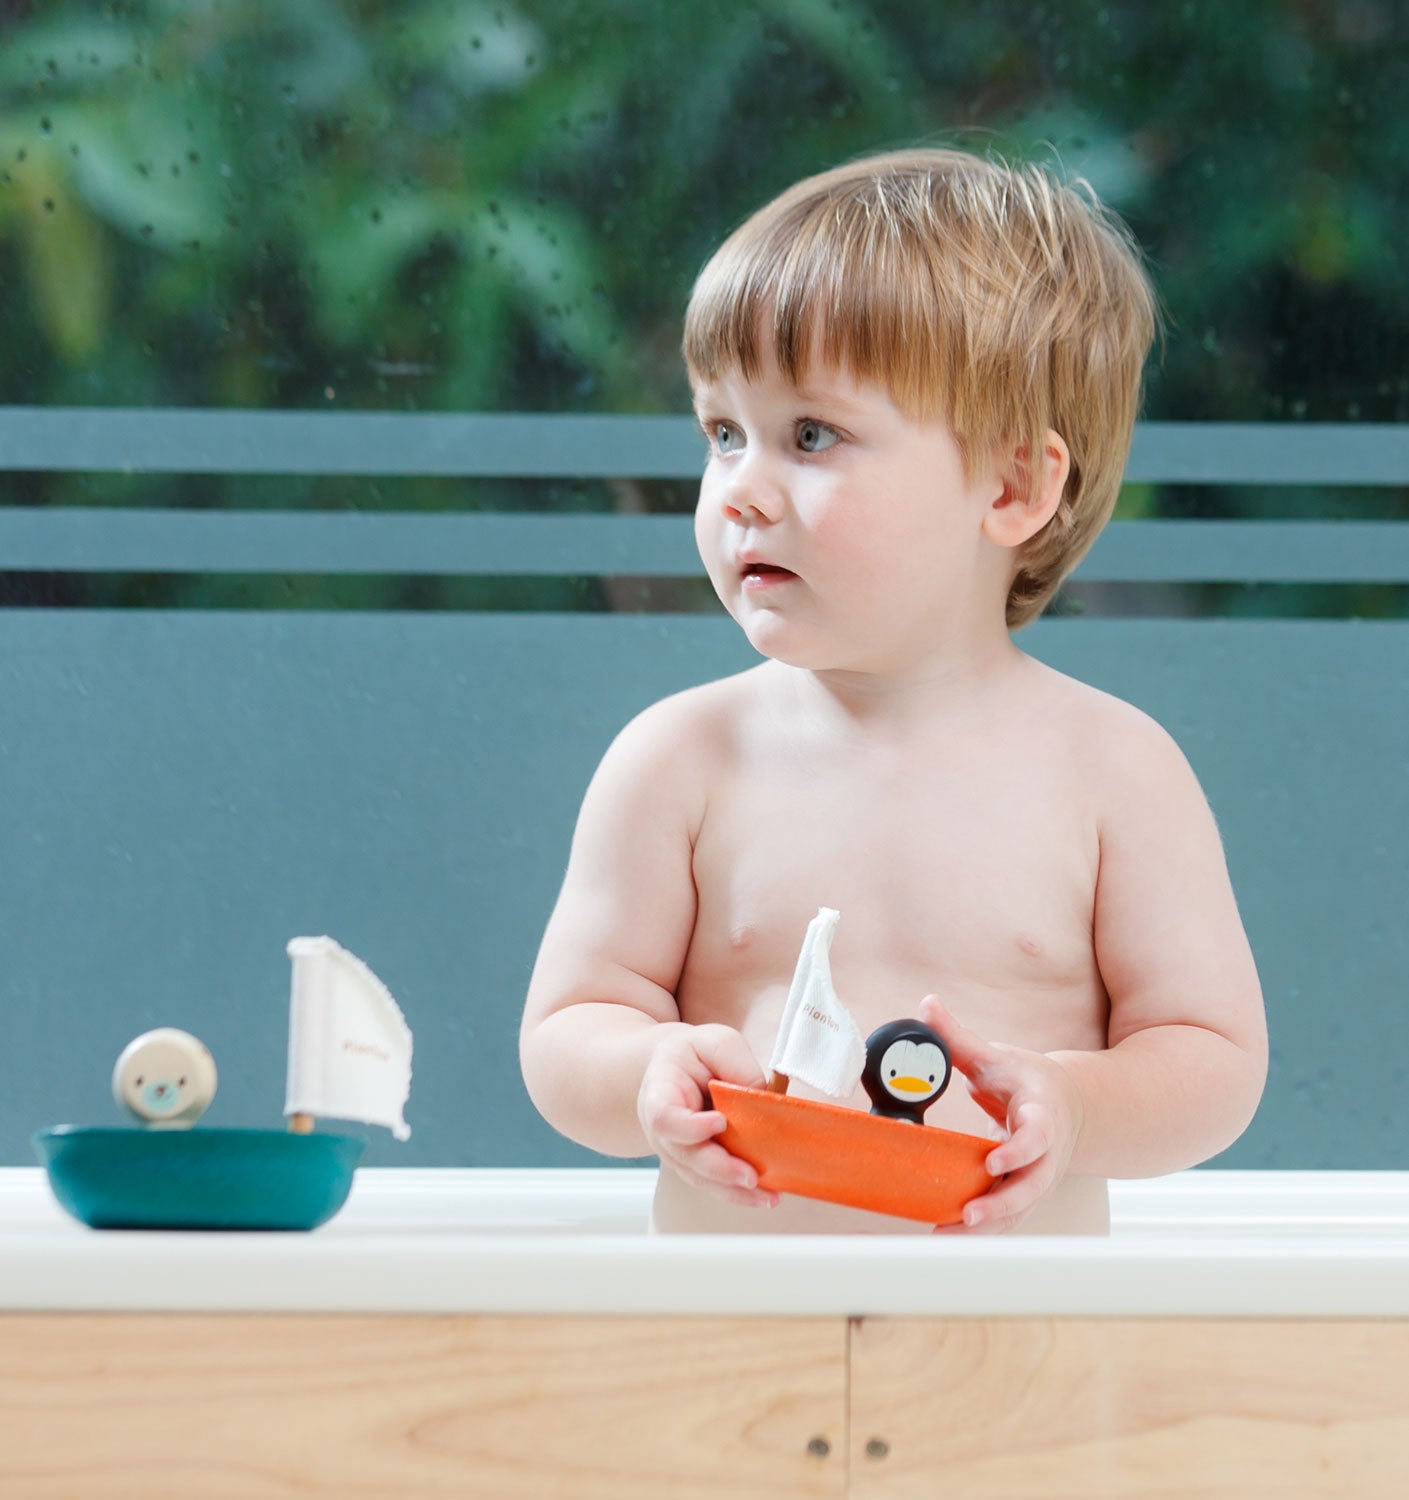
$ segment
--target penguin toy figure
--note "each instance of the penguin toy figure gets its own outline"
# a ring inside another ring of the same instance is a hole
[[[951,1074],[951,1059],[946,1045],[936,1031],[917,1020],[899,1020],[880,1026],[866,1041],[866,1059],[861,1081],[872,1102],[871,1114],[922,1125],[924,1112],[947,1088]]]

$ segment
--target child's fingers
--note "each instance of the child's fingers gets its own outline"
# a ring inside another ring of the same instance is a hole
[[[720,1025],[703,1025],[696,1028],[692,1038],[695,1053],[708,1069],[710,1077],[745,1087],[755,1087],[764,1083],[764,1075],[759,1063],[741,1033],[732,1028]]]
[[[987,1234],[1000,1234],[1009,1232],[1024,1220],[1048,1190],[1048,1175],[1039,1168],[1028,1168],[1013,1174],[983,1195],[970,1201],[965,1207],[962,1221],[957,1224],[936,1227],[936,1235]]]
[[[735,1157],[716,1144],[709,1144],[692,1150],[664,1153],[673,1171],[695,1186],[724,1197],[730,1201],[751,1206],[769,1206],[777,1202],[777,1194],[758,1188],[758,1174],[750,1164]]]
[[[778,1201],[776,1194],[760,1189],[751,1190],[710,1179],[695,1177],[672,1162],[672,1167],[691,1187],[740,1207],[763,1209],[775,1207]]]
[[[672,1118],[680,1120],[700,1113],[703,1099],[688,1077],[674,1071],[669,1072],[653,1069],[644,1077],[637,1101],[637,1116],[648,1137],[654,1139]]]
[[[704,1085],[709,1077],[727,1077],[747,1084],[762,1082],[762,1073],[741,1035],[720,1026],[696,1028],[687,1053],[663,1051],[648,1068],[637,1099],[637,1111],[649,1148],[678,1176],[695,1188],[744,1207],[769,1207],[777,1203],[777,1194],[758,1188],[758,1172],[748,1163],[736,1158],[714,1139],[724,1131],[728,1123],[723,1113],[709,1107]]]
[[[1014,1129],[1009,1139],[997,1146],[987,1159],[987,1170],[995,1177],[1015,1172],[1040,1160],[1051,1150],[1055,1134],[1055,1126],[1050,1111],[1036,1104],[1025,1103],[1018,1106],[1014,1114]]]
[[[919,1018],[939,1033],[949,1050],[953,1065],[973,1083],[982,1079],[991,1089],[998,1080],[989,1077],[1003,1068],[1006,1056],[1004,1051],[957,1021],[936,995],[927,995],[920,1001]]]
[[[1050,1176],[1039,1168],[1024,1169],[1010,1175],[997,1187],[966,1205],[964,1211],[964,1225],[971,1233],[1005,1233],[1018,1225],[1038,1203],[1048,1189]]]
[[[938,999],[931,995],[920,1002],[920,1017],[940,1034],[949,1048],[954,1067],[963,1077],[970,1096],[989,1117],[1006,1129],[1009,1124],[1009,1111],[1012,1097],[1021,1087],[1021,1075],[1011,1051],[996,1046],[957,1022]]]
[[[652,1120],[653,1134],[660,1140],[682,1147],[691,1147],[703,1144],[722,1132],[727,1127],[727,1119],[721,1112],[710,1110],[691,1110],[683,1108],[669,1108],[659,1112]]]
[[[727,1123],[724,1116],[716,1110],[703,1108],[683,1095],[681,1091],[666,1084],[654,1086],[648,1080],[638,1100],[638,1118],[652,1150],[657,1152],[664,1146],[691,1148],[708,1141],[723,1131]]]
[[[735,1186],[750,1190],[757,1187],[758,1173],[752,1165],[728,1152],[718,1143],[710,1143],[678,1154],[677,1159],[683,1160],[694,1174],[716,1183]]]
[[[969,1096],[998,1124],[1007,1129],[1010,1099],[1010,1095],[995,1093],[989,1090],[976,1087],[969,1081]]]

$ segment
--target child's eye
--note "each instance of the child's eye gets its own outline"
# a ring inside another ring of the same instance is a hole
[[[735,452],[744,446],[743,434],[739,428],[727,421],[701,419],[699,426],[709,446],[710,454],[726,454]]]
[[[711,425],[710,433],[715,449],[722,454],[736,451],[743,446],[743,436],[738,428],[727,422],[716,422]]]
[[[820,452],[828,449],[840,440],[840,434],[828,425],[812,419],[808,419],[799,423],[797,429],[797,443],[802,450],[808,452]]]

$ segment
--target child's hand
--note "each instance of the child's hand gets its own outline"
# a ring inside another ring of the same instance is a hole
[[[965,1075],[972,1097],[1009,1135],[987,1156],[987,1170],[1001,1181],[965,1206],[963,1224],[954,1230],[999,1233],[1015,1228],[1063,1178],[1079,1138],[1083,1121],[1083,1103],[1076,1083],[1059,1063],[1041,1053],[989,1042],[956,1022],[935,995],[922,999],[918,1015],[945,1039],[955,1068]]]
[[[757,1188],[758,1174],[752,1166],[729,1153],[713,1139],[726,1128],[725,1115],[708,1107],[707,1085],[714,1078],[748,1087],[762,1086],[763,1073],[742,1035],[730,1027],[712,1024],[685,1028],[672,1028],[655,1050],[643,1076],[637,1103],[639,1120],[652,1149],[670,1169],[687,1182],[738,1204],[766,1207],[777,1205],[777,1194]]]

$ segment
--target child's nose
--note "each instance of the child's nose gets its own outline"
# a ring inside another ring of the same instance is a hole
[[[724,514],[728,519],[742,524],[771,523],[779,518],[785,504],[785,496],[777,478],[769,470],[765,462],[752,456],[738,465],[731,475],[721,497]]]

